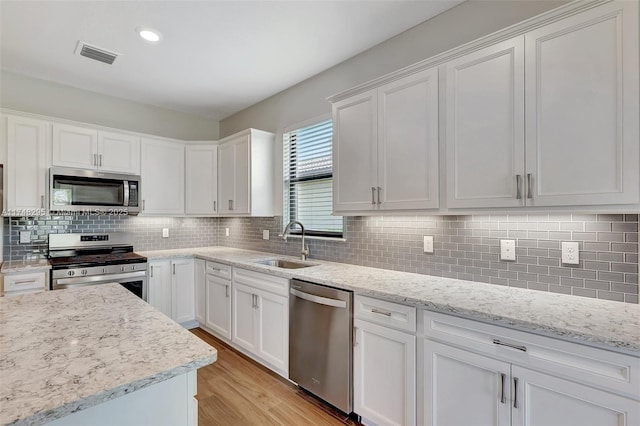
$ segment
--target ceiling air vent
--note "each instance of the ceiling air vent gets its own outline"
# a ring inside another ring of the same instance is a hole
[[[107,50],[90,45],[82,41],[78,41],[78,44],[76,48],[76,54],[98,61],[111,65],[115,60],[118,56],[118,54],[114,52],[107,51]]]

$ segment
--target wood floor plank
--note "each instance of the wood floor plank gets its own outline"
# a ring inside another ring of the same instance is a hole
[[[195,329],[191,332],[218,350],[218,359],[215,363],[198,370],[198,384],[199,426],[234,425],[322,425],[337,426],[358,424],[327,404],[300,390],[296,386],[217,339],[201,329]]]

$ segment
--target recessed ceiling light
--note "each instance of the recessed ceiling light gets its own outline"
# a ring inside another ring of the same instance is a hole
[[[136,30],[140,37],[149,42],[155,43],[156,42],[160,41],[162,37],[160,32],[159,31],[148,28],[142,27],[137,27]]]

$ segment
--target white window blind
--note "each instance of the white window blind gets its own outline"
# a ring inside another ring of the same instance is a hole
[[[332,119],[321,122],[285,133],[283,143],[284,163],[284,225],[292,220],[297,220],[303,223],[306,235],[333,237],[342,237],[343,231],[343,217],[332,215]]]

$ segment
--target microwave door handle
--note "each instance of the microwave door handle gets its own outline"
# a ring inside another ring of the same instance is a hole
[[[124,189],[124,207],[128,207],[129,205],[129,181],[125,180],[123,183]]]

